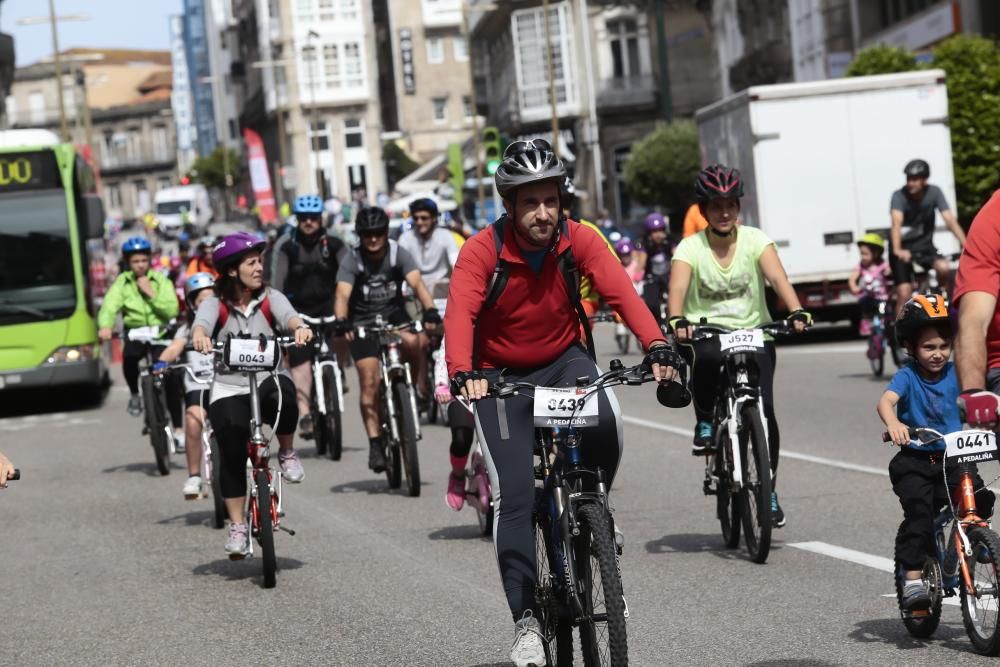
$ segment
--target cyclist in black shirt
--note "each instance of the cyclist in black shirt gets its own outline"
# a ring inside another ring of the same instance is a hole
[[[314,317],[325,317],[333,314],[336,280],[341,257],[346,251],[344,243],[340,239],[326,233],[322,227],[323,201],[316,195],[303,195],[294,200],[293,211],[299,225],[291,233],[278,239],[272,251],[271,285],[286,295],[297,312]],[[288,348],[287,357],[296,391],[300,420],[300,434],[305,440],[313,437],[313,421],[310,408],[312,384],[311,364],[315,348],[310,346]]]
[[[441,318],[421,278],[420,269],[412,255],[388,238],[389,220],[386,212],[377,206],[359,210],[355,224],[361,242],[349,253],[345,254],[338,270],[335,307],[339,330],[348,336],[359,378],[361,411],[370,443],[369,467],[377,473],[384,471],[386,463],[377,404],[377,393],[379,378],[378,341],[372,338],[358,339],[353,335],[353,327],[369,325],[380,315],[386,324],[402,324],[409,321],[402,293],[402,282],[407,282],[423,307],[423,321],[429,330],[441,324]],[[426,364],[428,355],[420,348],[420,337],[412,331],[400,332],[404,354],[418,383],[418,393],[428,396]]]
[[[912,296],[915,278],[913,265],[917,264],[925,270],[935,269],[942,289],[948,287],[950,280],[950,265],[948,260],[939,254],[933,242],[936,220],[935,212],[939,211],[948,227],[964,247],[965,235],[940,188],[929,184],[930,168],[926,160],[916,159],[909,162],[904,169],[906,185],[893,193],[891,200],[891,243],[890,266],[896,285],[896,304],[905,304]]]

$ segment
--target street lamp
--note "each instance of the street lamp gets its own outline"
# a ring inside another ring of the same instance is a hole
[[[277,88],[276,86],[275,107],[277,119],[277,127],[279,154],[279,161],[281,170],[284,170],[287,160],[284,138],[285,133],[284,128],[284,109],[277,93]],[[251,67],[255,69],[272,69],[286,66],[294,62],[290,60],[285,59],[281,60],[268,60],[258,61],[251,63]],[[283,177],[279,170],[275,177],[279,202],[279,206],[285,202],[285,189]]]
[[[51,24],[51,36],[53,48],[53,59],[57,84],[57,89],[60,123],[61,140],[68,141],[67,119],[65,114],[63,86],[57,26],[57,21],[86,21],[90,19],[89,15],[83,14],[68,15],[56,17],[53,0],[48,0],[49,16],[22,18],[16,22],[20,25],[32,25],[46,23]]]
[[[309,146],[310,166],[313,167],[313,160],[315,153],[315,140],[313,135],[317,130],[315,88],[315,74],[318,62],[316,46],[312,45],[312,39],[321,37],[315,30],[309,30],[306,39],[306,43],[302,53],[310,53],[309,66],[310,110],[309,117],[310,130],[308,134]],[[318,159],[313,170],[315,188],[318,194],[323,193],[319,178]]]

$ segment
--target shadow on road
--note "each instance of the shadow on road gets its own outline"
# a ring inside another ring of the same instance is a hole
[[[501,662],[497,663],[489,663],[477,664],[469,667],[509,667],[510,662]]]
[[[4,392],[4,399],[0,404],[0,418],[12,418],[63,412],[68,413],[96,410],[102,406],[108,394],[107,389],[79,388],[68,389],[34,388]]]
[[[667,535],[657,540],[650,541],[645,544],[646,551],[651,554],[690,553],[709,553],[728,560],[741,560],[747,558],[746,552],[737,548],[731,549],[726,547],[722,540],[721,534],[714,533],[712,534],[683,534]],[[781,545],[772,541],[771,551],[781,550]]]
[[[395,493],[404,496],[406,495],[404,480],[404,487],[399,489],[390,489],[384,477],[348,482],[331,487],[331,493],[351,493],[366,492],[372,495]],[[431,486],[430,482],[422,482],[420,487]]]
[[[789,658],[787,659],[782,659],[762,661],[751,663],[747,663],[744,667],[798,667],[802,666],[813,667],[837,667],[844,663],[838,663],[812,658]]]
[[[234,581],[251,579],[262,585],[262,565],[260,557],[253,557],[242,560],[234,561],[227,559],[221,559],[197,566],[191,570],[194,575],[215,575],[223,578],[228,581]],[[279,577],[282,571],[299,569],[306,564],[296,559],[281,557],[276,558]]]
[[[843,379],[862,379],[866,378],[870,381],[875,383],[884,384],[888,382],[891,377],[895,372],[895,369],[891,369],[887,368],[885,373],[881,377],[877,377],[872,373],[857,373],[841,374],[836,377]]]
[[[174,524],[178,525],[195,526],[211,525],[214,516],[214,510],[205,510],[203,511],[198,511],[182,514],[160,520],[156,522],[159,525],[169,525]]]
[[[858,340],[857,332],[848,325],[831,325],[821,324],[813,327],[802,335],[782,336],[776,340],[777,346],[793,346],[835,342],[846,342]]]
[[[445,527],[434,531],[428,534],[428,539],[433,540],[466,540],[479,539],[483,541],[491,541],[491,537],[483,536],[477,525],[469,524],[470,525],[452,526]]]
[[[932,637],[928,639],[920,639],[912,637],[906,630],[900,619],[896,618],[885,618],[858,622],[848,636],[856,642],[863,643],[880,643],[889,645],[901,650],[920,649],[932,644],[967,653],[973,653],[974,650],[963,629],[942,622]]]
[[[152,477],[161,477],[156,465],[153,461],[147,462],[138,462],[113,466],[102,470],[101,473],[114,473],[123,472],[142,473]],[[171,470],[183,470],[185,467],[174,461],[170,461],[170,466]]]

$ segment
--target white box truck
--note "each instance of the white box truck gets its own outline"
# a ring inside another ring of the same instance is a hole
[[[155,213],[158,223],[157,228],[163,236],[174,239],[186,226],[191,234],[198,235],[204,234],[214,216],[207,190],[204,185],[194,184],[176,186],[162,189],[155,194]]]
[[[859,256],[855,244],[860,235],[873,230],[884,235],[889,253],[890,195],[905,184],[903,168],[910,159],[921,158],[931,163],[931,182],[941,188],[954,210],[956,206],[945,75],[940,70],[752,87],[696,112],[702,164],[721,163],[740,168],[746,182],[741,222],[760,228],[777,244],[781,259],[803,305],[822,321],[857,318],[856,300],[847,288],[847,279]],[[935,243],[941,254],[958,253],[960,246],[939,215]],[[784,304],[776,303],[777,311],[784,311]]]

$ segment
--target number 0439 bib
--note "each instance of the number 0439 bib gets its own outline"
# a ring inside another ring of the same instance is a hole
[[[534,395],[534,426],[539,427],[588,427],[597,426],[599,422],[598,401],[598,393],[574,388],[554,388],[536,387]]]

